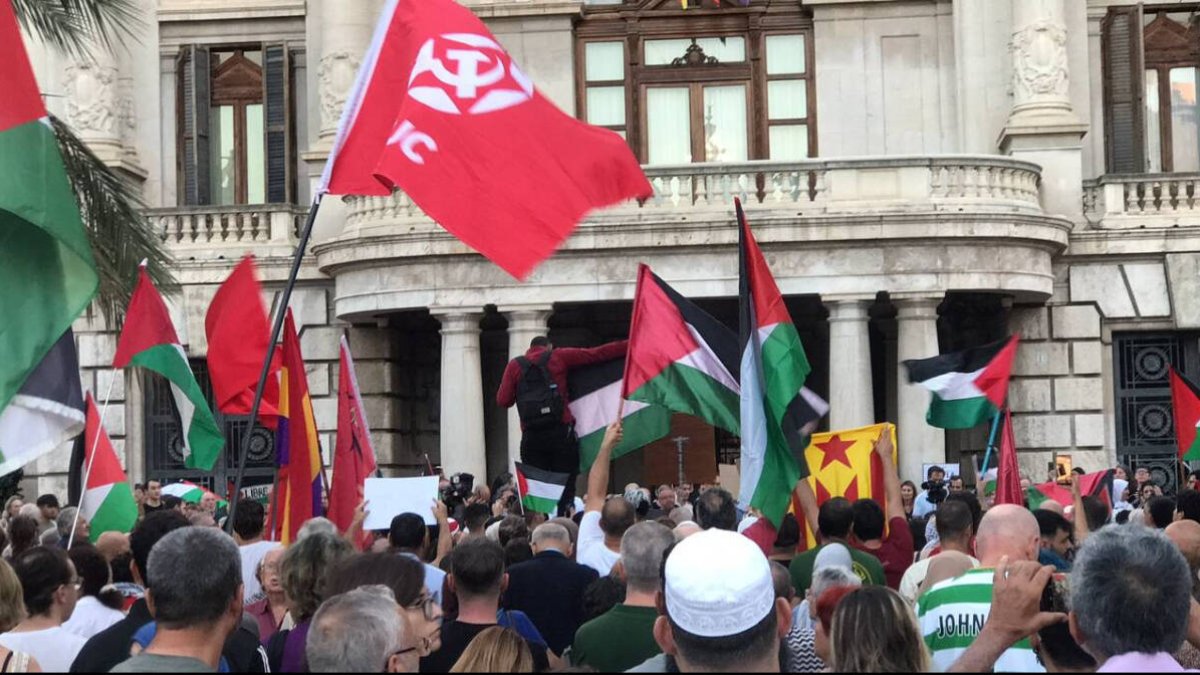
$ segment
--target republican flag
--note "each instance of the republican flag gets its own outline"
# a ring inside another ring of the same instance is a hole
[[[221,412],[231,415],[249,415],[262,367],[270,345],[270,328],[252,256],[246,255],[214,295],[205,319],[205,327],[208,344],[207,360],[216,404]],[[268,377],[259,413],[261,423],[274,430],[280,397],[278,379],[278,356],[273,358],[272,373]]]
[[[80,515],[90,523],[90,540],[95,543],[103,532],[113,531],[123,533],[130,533],[138,518],[138,507],[124,471],[121,467],[110,440],[103,427],[94,401],[89,393],[87,397],[87,425],[85,437],[85,459],[82,468],[85,474],[86,484],[79,505]]]
[[[0,135],[0,473],[12,472],[84,430],[84,409],[77,371],[64,370],[75,359],[70,327],[95,294],[98,284],[96,266],[74,194],[39,91],[11,2],[0,0]],[[63,340],[72,341],[69,355]],[[74,385],[60,379],[68,374]]]
[[[183,432],[183,453],[186,467],[211,471],[221,452],[224,442],[224,437],[214,418],[202,391],[191,369],[164,302],[148,275],[144,263],[139,270],[139,280],[129,305],[113,363],[114,368],[119,369],[134,365],[156,372],[168,380]]]
[[[340,357],[338,399],[338,424],[329,499],[329,518],[342,532],[346,532],[352,524],[355,510],[363,498],[365,479],[376,472],[376,458],[371,442],[369,429],[358,386],[352,357],[346,337],[342,335],[340,342]]]
[[[842,497],[848,500],[872,499],[881,504],[885,503],[885,482],[882,463],[874,449],[876,443],[885,429],[885,423],[854,429],[814,434],[805,453],[810,472],[808,479],[819,506],[836,497]],[[804,517],[797,510],[797,518],[807,539],[807,549],[816,546],[815,533],[811,532]],[[894,462],[896,450],[895,425],[887,424],[892,437]]]
[[[524,278],[541,261],[550,256],[588,212],[631,199],[649,197],[654,192],[625,140],[611,131],[589,125],[563,113],[542,95],[474,13],[451,0],[388,1],[346,106],[317,194],[389,195],[399,187],[434,221],[517,278]]]
[[[740,433],[739,415],[740,389],[735,373],[739,373],[739,352],[737,336],[724,325],[682,296],[653,273],[644,263],[639,269],[622,390],[622,398],[657,404],[674,411],[692,415],[736,435]]]
[[[580,473],[587,473],[598,454],[607,426],[617,419],[618,410],[622,411],[623,438],[612,451],[612,460],[627,454],[670,434],[671,412],[662,406],[627,399],[621,407],[621,385],[625,362],[624,357],[605,362],[571,369],[568,374],[569,406],[575,421],[575,431],[579,441]]]
[[[523,507],[528,510],[551,515],[555,514],[567,484],[571,477],[569,474],[546,471],[530,465],[515,462],[517,487]]]
[[[978,347],[924,359],[903,361],[909,372],[909,381],[931,391],[933,395],[927,415],[928,425],[945,429],[965,429],[974,427],[997,414],[1005,405],[1010,376],[1019,340],[1017,335],[1005,340]]]
[[[804,383],[811,369],[799,337],[778,287],[745,219],[740,200],[734,200],[739,225],[741,356],[740,381],[741,469],[740,501],[743,509],[756,508],[778,528],[788,509],[796,482],[809,474],[804,454],[808,438],[828,406],[817,410],[804,395]]]
[[[1197,433],[1197,428],[1200,424],[1200,388],[1172,366],[1170,376],[1170,385],[1177,444],[1180,460],[1189,461],[1200,459],[1200,438]]]
[[[292,313],[289,307],[284,326],[278,428],[276,433],[279,497],[279,513],[276,522],[276,540],[286,546],[294,541],[299,530],[305,521],[322,515],[321,493],[322,489],[321,471],[322,467],[311,400],[306,375]]]
[[[1003,413],[1004,417],[999,448],[999,459],[996,485],[995,504],[1007,504],[1024,505],[1025,496],[1020,484],[1021,480],[1014,435],[1012,427],[1011,412],[1006,408]]]

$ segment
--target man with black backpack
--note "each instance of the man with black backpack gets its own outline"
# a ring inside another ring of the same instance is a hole
[[[545,336],[533,338],[527,354],[509,361],[497,394],[497,403],[506,408],[516,405],[522,428],[521,455],[522,462],[544,470],[571,474],[572,478],[568,483],[560,504],[560,515],[573,502],[575,494],[575,478],[579,468],[578,440],[574,431],[574,418],[569,408],[567,380],[570,369],[612,360],[624,356],[627,349],[627,341],[615,342],[589,349],[573,348],[556,349]]]

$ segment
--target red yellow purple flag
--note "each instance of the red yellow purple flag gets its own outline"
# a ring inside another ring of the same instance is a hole
[[[885,504],[885,486],[881,462],[874,451],[874,446],[884,429],[884,423],[860,428],[814,434],[805,454],[811,474],[808,479],[820,506],[834,497],[843,497],[848,500],[873,499],[882,505]],[[808,529],[804,518],[798,517],[802,531],[807,537],[807,549],[816,546],[815,534]],[[895,425],[889,425],[894,449],[896,446]],[[896,453],[893,449],[893,462]]]
[[[287,311],[283,338],[282,365],[280,375],[279,422],[276,439],[279,490],[275,524],[276,539],[286,546],[294,541],[299,530],[305,521],[322,515],[322,469],[320,452],[305,369],[292,313],[289,307]]]

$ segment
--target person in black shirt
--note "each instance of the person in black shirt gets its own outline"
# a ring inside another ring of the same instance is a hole
[[[156,480],[149,480],[146,486],[145,497],[141,505],[144,516],[148,516],[152,513],[168,509],[168,506],[161,500],[161,483]]]
[[[508,578],[504,571],[504,551],[498,544],[486,539],[475,539],[460,544],[453,553],[448,584],[451,591],[457,597],[458,611],[456,619],[443,624],[441,634],[441,649],[420,660],[421,673],[442,673],[450,671],[476,636],[497,624],[500,598],[507,585]],[[550,669],[546,647],[526,641],[533,657],[535,672],[545,672]]]

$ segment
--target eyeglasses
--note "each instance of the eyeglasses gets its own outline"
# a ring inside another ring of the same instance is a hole
[[[421,609],[423,613],[424,617],[427,621],[434,621],[439,618],[438,613],[439,608],[434,598],[424,593],[420,598],[405,609]]]

